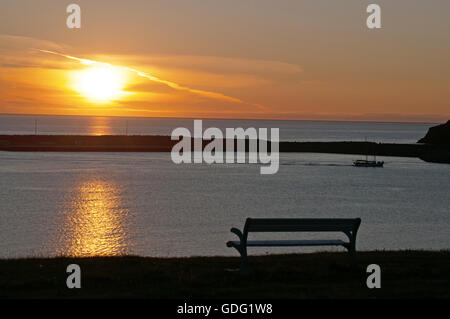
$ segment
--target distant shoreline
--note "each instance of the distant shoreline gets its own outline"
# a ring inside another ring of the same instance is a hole
[[[0,135],[0,151],[35,152],[170,152],[172,148],[178,141],[172,141],[170,136],[144,135],[104,135],[100,136],[80,135]],[[426,161],[442,163],[450,163],[450,147],[441,145],[419,144],[402,144],[346,141],[338,142],[300,142],[282,141],[279,145],[279,151],[283,153],[291,153],[296,152],[368,155],[421,158]],[[209,144],[210,140],[203,140],[203,145]]]

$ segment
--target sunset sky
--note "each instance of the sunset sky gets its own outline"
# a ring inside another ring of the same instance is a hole
[[[121,1],[1,0],[0,5],[0,113],[33,114],[240,118],[443,122],[450,118],[450,0],[351,1],[299,0],[286,1],[246,0],[209,1],[205,0],[135,0]],[[382,7],[382,30],[369,30],[366,26],[366,6],[376,2]],[[82,29],[67,29],[66,24],[66,6],[71,3],[79,4],[82,11]]]

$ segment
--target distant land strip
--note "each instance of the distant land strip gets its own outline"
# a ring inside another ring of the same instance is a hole
[[[41,152],[170,152],[173,146],[180,141],[172,140],[170,136],[144,135],[106,135],[100,136],[78,135],[0,135],[0,151]],[[284,153],[291,152],[329,153],[342,154],[369,155],[404,157],[417,157],[429,162],[450,163],[450,145],[380,143],[343,141],[333,142],[297,142],[285,141],[279,143],[279,151]],[[211,140],[203,140],[203,146],[208,144]],[[249,141],[246,139],[246,150],[248,151]],[[271,150],[269,141],[267,149]],[[235,139],[235,148],[237,141]]]

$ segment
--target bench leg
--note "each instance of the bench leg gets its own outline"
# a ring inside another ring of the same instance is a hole
[[[248,273],[248,260],[247,251],[246,247],[244,247],[240,250],[242,250],[241,255],[241,264],[240,273],[244,275],[247,275]]]
[[[352,268],[356,268],[356,248],[352,245],[347,245],[343,246],[347,249],[350,259],[350,261]]]
[[[356,250],[353,248],[351,248],[349,252],[350,253],[351,263],[352,267],[355,268],[356,268],[357,263],[356,258]]]
[[[349,256],[350,254],[351,264],[352,268],[356,268],[357,264],[356,255],[356,248],[354,244],[353,244],[348,247]]]
[[[248,274],[248,268],[247,264],[248,260],[247,255],[247,251],[246,246],[233,246],[239,253],[241,257],[241,261],[240,272],[243,276],[244,275]]]

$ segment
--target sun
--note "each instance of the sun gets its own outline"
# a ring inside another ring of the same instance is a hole
[[[77,72],[75,76],[73,88],[81,94],[81,95],[94,102],[103,103],[120,98],[125,93],[123,89],[125,85],[125,77],[120,68],[111,66],[93,66]]]

